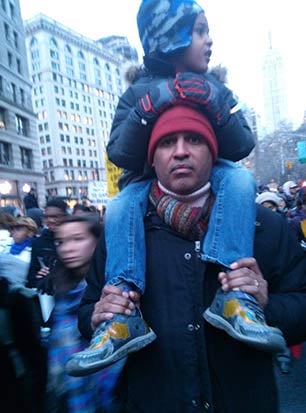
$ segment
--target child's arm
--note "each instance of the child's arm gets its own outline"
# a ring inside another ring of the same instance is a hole
[[[127,90],[120,99],[117,108],[111,131],[109,142],[107,146],[107,151],[109,159],[118,166],[125,169],[142,173],[146,161],[148,144],[153,125],[160,113],[166,108],[175,102],[177,98],[177,94],[174,88],[174,84],[173,79],[155,80],[149,79],[146,84],[144,81],[136,83]]]
[[[255,146],[255,139],[241,111],[236,109],[237,102],[233,96],[232,92],[222,83],[218,81],[215,77],[208,74],[199,75],[192,73],[179,73],[176,77],[176,83],[182,95],[184,95],[187,101],[195,103],[212,121],[217,138],[219,151],[218,156],[233,161],[237,161],[247,156]]]

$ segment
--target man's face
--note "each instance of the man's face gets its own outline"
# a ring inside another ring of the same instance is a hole
[[[159,141],[154,154],[153,165],[158,179],[163,186],[169,190],[179,195],[187,195],[197,190],[207,183],[211,174],[212,164],[212,155],[207,145],[201,136],[188,132],[182,132],[166,136]]]
[[[63,211],[59,208],[55,207],[46,207],[45,210],[44,217],[44,221],[47,227],[48,227],[50,231],[54,232],[56,228],[59,224],[65,215]]]
[[[295,196],[297,192],[298,187],[297,186],[293,186],[295,187],[291,187],[290,190],[289,188],[291,195]]]
[[[211,53],[212,41],[209,35],[208,23],[204,13],[200,13],[197,17],[194,24],[192,35],[192,41],[191,45],[174,59],[174,63],[176,67],[176,71],[182,72],[187,71],[192,71],[198,73],[206,72],[208,68],[209,60],[210,62]]]

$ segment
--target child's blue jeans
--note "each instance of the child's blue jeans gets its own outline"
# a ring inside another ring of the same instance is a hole
[[[212,170],[211,179],[212,190],[215,196],[215,200],[209,221],[208,229],[203,244],[202,259],[206,261],[215,262],[227,267],[233,262],[240,258],[253,256],[253,247],[255,227],[255,201],[256,187],[252,174],[246,169],[230,161],[219,158]],[[145,280],[146,260],[144,218],[147,210],[149,192],[152,181],[147,180],[129,184],[114,198],[109,202],[106,210],[105,229],[107,251],[106,270],[106,283],[114,285],[123,281],[134,284],[143,294],[145,287]]]

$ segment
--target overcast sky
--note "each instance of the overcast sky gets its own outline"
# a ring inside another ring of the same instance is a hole
[[[291,0],[290,2],[283,0],[199,0],[207,15],[214,44],[212,64],[223,63],[229,70],[229,77],[230,85],[242,100],[259,111],[262,111],[262,93],[261,72],[263,56],[268,46],[268,32],[271,31],[273,46],[278,48],[282,53],[285,63],[288,92],[289,116],[294,121],[301,120],[306,106],[306,55],[305,51],[306,29],[305,19],[306,11],[306,2],[302,0]],[[132,44],[141,52],[136,23],[136,15],[141,0],[88,0],[84,1],[66,0],[20,0],[22,15],[25,20],[41,12],[85,36],[94,39],[105,36],[115,34],[127,36]]]

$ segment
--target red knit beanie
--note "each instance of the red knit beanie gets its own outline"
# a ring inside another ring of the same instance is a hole
[[[157,120],[153,128],[150,139],[148,149],[148,162],[150,166],[152,166],[154,153],[159,142],[165,136],[181,132],[192,132],[200,135],[208,146],[212,154],[213,162],[217,160],[218,148],[217,139],[211,124],[204,114],[188,106],[174,106],[162,113]]]

